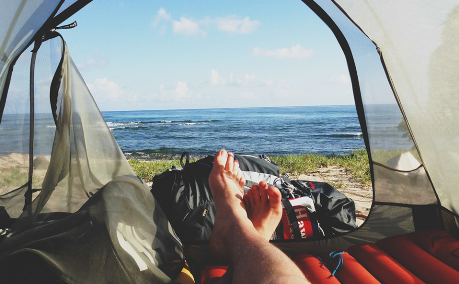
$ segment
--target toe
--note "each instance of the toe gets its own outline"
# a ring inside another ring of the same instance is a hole
[[[260,200],[262,204],[266,204],[268,201],[268,192],[267,194],[268,185],[266,183],[262,182],[260,182],[259,187],[260,196]]]
[[[270,186],[267,190],[267,194],[269,198],[270,207],[273,208],[277,208],[281,203],[281,199],[282,197],[280,192],[279,189],[273,186]]]
[[[234,160],[233,165],[233,171],[236,172],[240,172],[240,168],[239,163],[237,160]]]
[[[235,167],[233,169],[233,175],[234,175],[236,180],[239,181],[242,176],[242,174],[241,170],[237,167],[236,168],[236,164],[235,162]]]
[[[231,153],[227,153],[227,159],[225,167],[226,172],[227,171],[232,172],[234,167],[234,155]]]
[[[249,191],[253,199],[254,204],[256,204],[260,202],[260,196],[259,185],[255,184],[256,185],[253,185]]]
[[[241,176],[239,180],[239,184],[243,189],[246,183],[246,181],[243,175],[241,173]]]
[[[214,159],[214,164],[225,167],[224,166],[226,165],[228,158],[228,152],[227,154],[226,150],[220,150],[216,155]]]
[[[250,206],[247,206],[251,208],[254,204],[254,201],[252,192],[249,190],[246,195],[247,197],[247,201],[249,205]]]
[[[251,205],[250,202],[250,194],[247,194],[247,193],[243,195],[243,202],[245,206],[246,210],[250,210]]]

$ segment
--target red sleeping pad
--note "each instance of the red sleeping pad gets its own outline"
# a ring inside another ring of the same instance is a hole
[[[425,282],[442,284],[447,283],[459,283],[459,272],[447,264],[438,259],[422,248],[413,241],[414,238],[419,237],[423,239],[423,243],[429,240],[433,241],[432,237],[436,236],[435,232],[429,231],[431,232],[418,232],[414,234],[409,234],[391,237],[376,242],[377,245],[396,260],[402,265]],[[426,233],[428,237],[422,236]]]
[[[338,284],[340,283],[335,277],[331,275],[330,271],[327,268],[316,256],[309,254],[300,254],[292,258],[293,260],[302,271],[311,283],[330,284]]]
[[[367,245],[363,245],[353,246],[348,249],[348,252],[372,274],[377,279],[382,283],[410,283],[414,284],[425,283],[382,250],[375,244],[369,244]]]
[[[321,254],[319,257],[311,254],[297,254],[292,259],[303,272],[311,283],[326,284],[349,283],[355,284],[360,283],[398,283],[420,284],[425,283],[459,283],[459,241],[444,231],[436,230],[426,230],[387,238],[372,244],[358,245],[350,247],[347,252],[332,254],[333,259],[327,254]],[[225,273],[227,267],[216,266],[212,267],[206,267],[203,271],[201,280],[203,284],[211,284]],[[336,269],[338,262],[342,262],[340,268]]]
[[[203,284],[210,284],[215,283],[227,272],[228,266],[206,266],[201,273],[201,278],[200,276],[201,282]]]
[[[380,282],[369,272],[352,256],[349,253],[345,252],[341,255],[342,259],[342,266],[337,270],[335,275],[339,282],[345,284],[380,284]],[[339,258],[330,259],[329,254],[322,254],[321,257],[325,263],[330,263],[331,269],[335,269],[339,262]]]
[[[435,257],[456,270],[459,271],[459,240],[458,240],[447,233],[447,232],[439,230],[430,230],[428,231],[416,232],[408,234],[411,240],[424,250],[428,252]]]

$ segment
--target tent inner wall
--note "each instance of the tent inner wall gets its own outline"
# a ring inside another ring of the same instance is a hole
[[[329,1],[318,0],[317,2],[333,19],[345,37],[352,53],[345,56],[352,56],[355,63],[356,73],[354,79],[358,80],[358,85],[362,101],[363,113],[366,124],[370,151],[374,169],[374,181],[375,201],[405,205],[420,205],[437,203],[435,192],[431,185],[422,162],[399,105],[381,62],[381,51],[345,14]],[[419,195],[418,191],[421,191],[421,198],[412,198],[415,191]]]
[[[7,219],[2,211],[2,233],[0,245],[0,261],[3,275],[7,274],[5,263],[14,263],[12,279],[17,280],[17,273],[30,272],[23,264],[30,264],[29,260],[44,262],[59,279],[71,283],[95,282],[100,283],[126,282],[145,283],[170,283],[183,261],[182,245],[176,236],[161,209],[155,202],[147,186],[135,175],[110,132],[87,87],[69,55],[64,42],[58,37],[43,43],[37,54],[32,77],[30,52],[25,51],[17,61],[13,52],[4,53],[5,49],[17,49],[17,55],[25,48],[42,24],[29,26],[34,21],[47,20],[55,9],[50,1],[24,1],[17,16],[22,22],[0,16],[0,21],[7,19],[4,25],[0,25],[0,35],[4,37],[2,28],[17,26],[28,31],[27,36],[16,30],[12,38],[20,38],[21,43],[11,45],[7,38],[0,46],[1,90],[11,73],[11,82],[5,102],[5,112],[1,112],[3,120],[0,125],[0,206],[4,206],[11,217],[17,217],[13,224],[5,225],[3,221]],[[30,179],[34,192],[32,203],[23,212],[25,195]],[[47,8],[49,13],[43,14],[25,9],[29,4]],[[17,62],[14,72],[9,73],[9,64]],[[0,9],[0,14],[17,8]],[[30,75],[35,83],[29,90]],[[34,173],[29,180],[29,169]]]
[[[354,89],[356,104],[362,125],[363,133],[367,135],[367,139],[372,166],[374,193],[374,203],[368,219],[355,233],[348,234],[345,238],[351,238],[355,235],[361,241],[366,241],[368,234],[361,233],[370,227],[375,230],[374,234],[381,238],[398,233],[405,233],[415,229],[414,225],[416,221],[410,207],[417,206],[439,205],[437,196],[417,148],[405,116],[399,100],[394,94],[394,90],[388,77],[382,61],[385,52],[379,48],[358,26],[360,20],[377,22],[376,15],[358,11],[359,17],[352,17],[355,21],[351,21],[346,14],[356,8],[352,1],[334,1],[339,3],[344,2],[353,8],[341,10],[339,6],[330,1],[320,0],[313,1],[303,0],[307,5],[321,17],[334,32],[343,49],[348,62]],[[412,226],[403,226],[402,232],[396,228],[397,224],[393,223],[393,230],[385,227],[374,226],[376,209],[375,204],[386,204],[391,206],[378,206],[379,215],[385,210],[392,210],[398,206],[409,209],[402,215]],[[355,63],[355,72],[353,68]]]
[[[5,207],[10,217],[17,218],[22,212],[25,200],[24,196],[29,178],[29,154],[33,155],[33,164],[32,189],[39,193],[41,189],[44,177],[48,169],[56,126],[51,115],[49,92],[52,77],[59,62],[61,45],[59,39],[53,39],[42,44],[40,50],[37,54],[35,62],[34,83],[34,94],[33,153],[29,153],[30,149],[29,143],[31,135],[30,130],[30,92],[29,88],[30,76],[31,52],[24,52],[17,61],[11,79],[10,88],[3,116],[3,120],[0,126],[0,161],[1,175],[0,194],[4,194],[1,199],[0,205]],[[38,193],[34,193],[32,197],[36,197]]]
[[[156,203],[148,188],[134,173],[107,126],[88,89],[71,58],[65,44],[59,36],[43,43],[36,56],[34,94],[34,124],[33,150],[29,152],[30,111],[26,106],[30,96],[29,85],[30,52],[24,52],[24,67],[15,70],[5,113],[23,118],[15,133],[10,125],[18,122],[17,118],[1,125],[1,134],[8,132],[16,135],[1,135],[1,159],[9,159],[8,167],[15,167],[11,172],[18,171],[11,161],[15,157],[22,161],[24,172],[16,174],[26,179],[17,183],[15,177],[2,179],[15,181],[13,185],[1,189],[7,191],[13,191],[0,196],[0,206],[5,206],[10,217],[17,217],[8,234],[3,236],[0,243],[0,263],[8,262],[13,256],[17,260],[30,259],[30,254],[39,255],[38,261],[45,261],[60,278],[77,283],[93,282],[104,283],[119,281],[141,283],[170,283],[175,270],[183,263],[182,246],[161,209]],[[29,157],[33,153],[33,189],[37,190],[29,207],[23,212],[25,186],[20,190],[15,190],[16,184],[28,183]],[[16,82],[21,86],[27,86],[21,91],[14,89]],[[50,89],[57,90],[57,100],[51,99],[53,93]],[[14,144],[10,139],[16,139],[20,143]]]
[[[32,187],[34,191],[32,207],[22,213],[24,206],[24,194],[27,187],[29,168],[30,112],[28,83],[30,79],[30,52],[24,52],[18,61],[12,77],[9,93],[5,109],[4,120],[0,126],[0,164],[2,176],[0,206],[4,206],[11,217],[16,218],[21,215],[21,219],[35,219],[39,213],[54,212],[75,212],[99,189],[117,176],[135,175],[107,126],[88,89],[70,57],[67,48],[59,36],[43,43],[37,53],[34,72],[34,115],[33,170]],[[50,90],[54,79],[61,84],[57,85],[58,94],[55,103],[50,98]],[[55,104],[56,123],[55,123],[51,104]],[[23,222],[17,222],[19,227],[25,226]]]
[[[16,64],[10,84],[10,99],[7,100],[0,127],[0,206],[4,206],[11,217],[18,217],[22,212],[25,200],[24,194],[27,189],[29,167],[29,163],[30,119],[30,100],[28,84],[25,85],[24,82],[29,82],[30,58],[30,53],[20,57]]]
[[[41,0],[35,1],[5,1],[2,5],[2,9],[7,12],[2,14],[0,18],[0,37],[2,41],[0,44],[0,122],[2,112],[3,104],[5,101],[8,82],[8,78],[12,66],[17,57],[30,42],[37,32],[43,25],[53,12],[59,5],[62,0],[51,0],[47,1]]]
[[[391,82],[395,91],[397,101],[402,108],[408,126],[405,131],[409,130],[422,159],[419,161],[427,174],[429,182],[433,185],[435,198],[425,198],[425,193],[431,188],[421,188],[423,199],[418,203],[429,204],[438,198],[437,203],[457,216],[459,215],[459,195],[457,188],[459,177],[456,170],[459,166],[459,129],[456,124],[459,113],[457,91],[459,87],[457,77],[459,57],[457,52],[458,36],[459,4],[453,0],[424,2],[414,1],[363,1],[335,0],[378,46],[388,70]],[[406,197],[411,195],[413,199],[417,199],[414,191],[407,191]]]
[[[95,193],[103,186],[116,177],[126,175],[136,176],[117,144],[94,101],[85,83],[68,53],[68,49],[63,41],[61,45],[51,51],[59,54],[60,64],[57,69],[53,81],[59,83],[52,87],[58,90],[56,99],[50,99],[48,94],[47,105],[52,104],[49,109],[55,109],[55,117],[56,121],[52,143],[49,141],[52,146],[48,169],[43,177],[42,187],[40,192],[32,204],[31,210],[21,216],[35,218],[39,213],[52,212],[67,212],[72,213],[76,211]],[[48,111],[46,126],[52,128],[53,122],[53,115]],[[62,41],[59,37],[52,40]]]

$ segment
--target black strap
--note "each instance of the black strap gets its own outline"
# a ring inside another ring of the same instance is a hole
[[[294,237],[294,239],[302,239],[301,234],[296,214],[293,207],[288,199],[282,199],[282,204],[283,204],[286,211],[287,217],[288,220],[292,229]]]
[[[283,223],[282,218],[281,220],[277,227],[276,228],[275,232],[276,234],[276,239],[279,240],[283,240],[284,238]]]
[[[35,92],[34,94],[35,86],[35,77],[34,75],[37,52],[41,44],[41,41],[36,41],[32,52],[30,68],[29,87],[30,102],[29,104],[30,110],[29,139],[29,159],[28,182],[28,188],[24,195],[25,199],[23,211],[28,210],[29,217],[32,214],[32,207],[28,205],[32,204],[32,191],[33,169],[34,131],[35,105]]]
[[[62,46],[61,53],[61,58],[58,66],[52,79],[52,81],[50,87],[50,104],[54,121],[57,128],[59,129],[57,113],[57,103],[59,92],[59,90],[61,86],[63,75],[64,69],[63,71],[64,55],[66,47],[66,46],[62,37],[59,33],[55,32],[51,33],[55,36],[59,36],[61,39]]]
[[[81,9],[89,3],[93,1],[91,0],[80,0],[78,1],[74,1],[74,3],[66,8],[66,9],[62,11],[57,15],[53,18],[52,18],[50,23],[49,23],[51,27],[55,27],[59,25],[72,16]]]

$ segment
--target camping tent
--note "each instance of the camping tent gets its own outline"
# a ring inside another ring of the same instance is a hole
[[[1,210],[0,273],[30,283],[20,271],[32,271],[34,277],[43,271],[37,259],[60,280],[69,283],[87,283],[122,282],[126,283],[169,282],[174,273],[174,265],[184,259],[183,247],[146,187],[134,174],[107,127],[57,30],[62,22],[87,4],[88,0],[2,1],[0,15],[0,204]],[[459,128],[456,123],[459,117],[456,73],[459,65],[458,37],[459,3],[451,0],[435,1],[303,0],[331,29],[341,46],[348,64],[359,119],[369,158],[374,191],[372,208],[366,221],[360,228],[346,235],[315,241],[302,241],[276,243],[286,251],[320,252],[333,248],[346,248],[354,244],[373,242],[385,237],[411,232],[425,228],[440,228],[458,236],[459,194],[455,188],[459,181],[455,171],[459,166]],[[206,246],[188,246],[185,255],[198,259]],[[393,135],[393,127],[406,130],[406,136]]]

